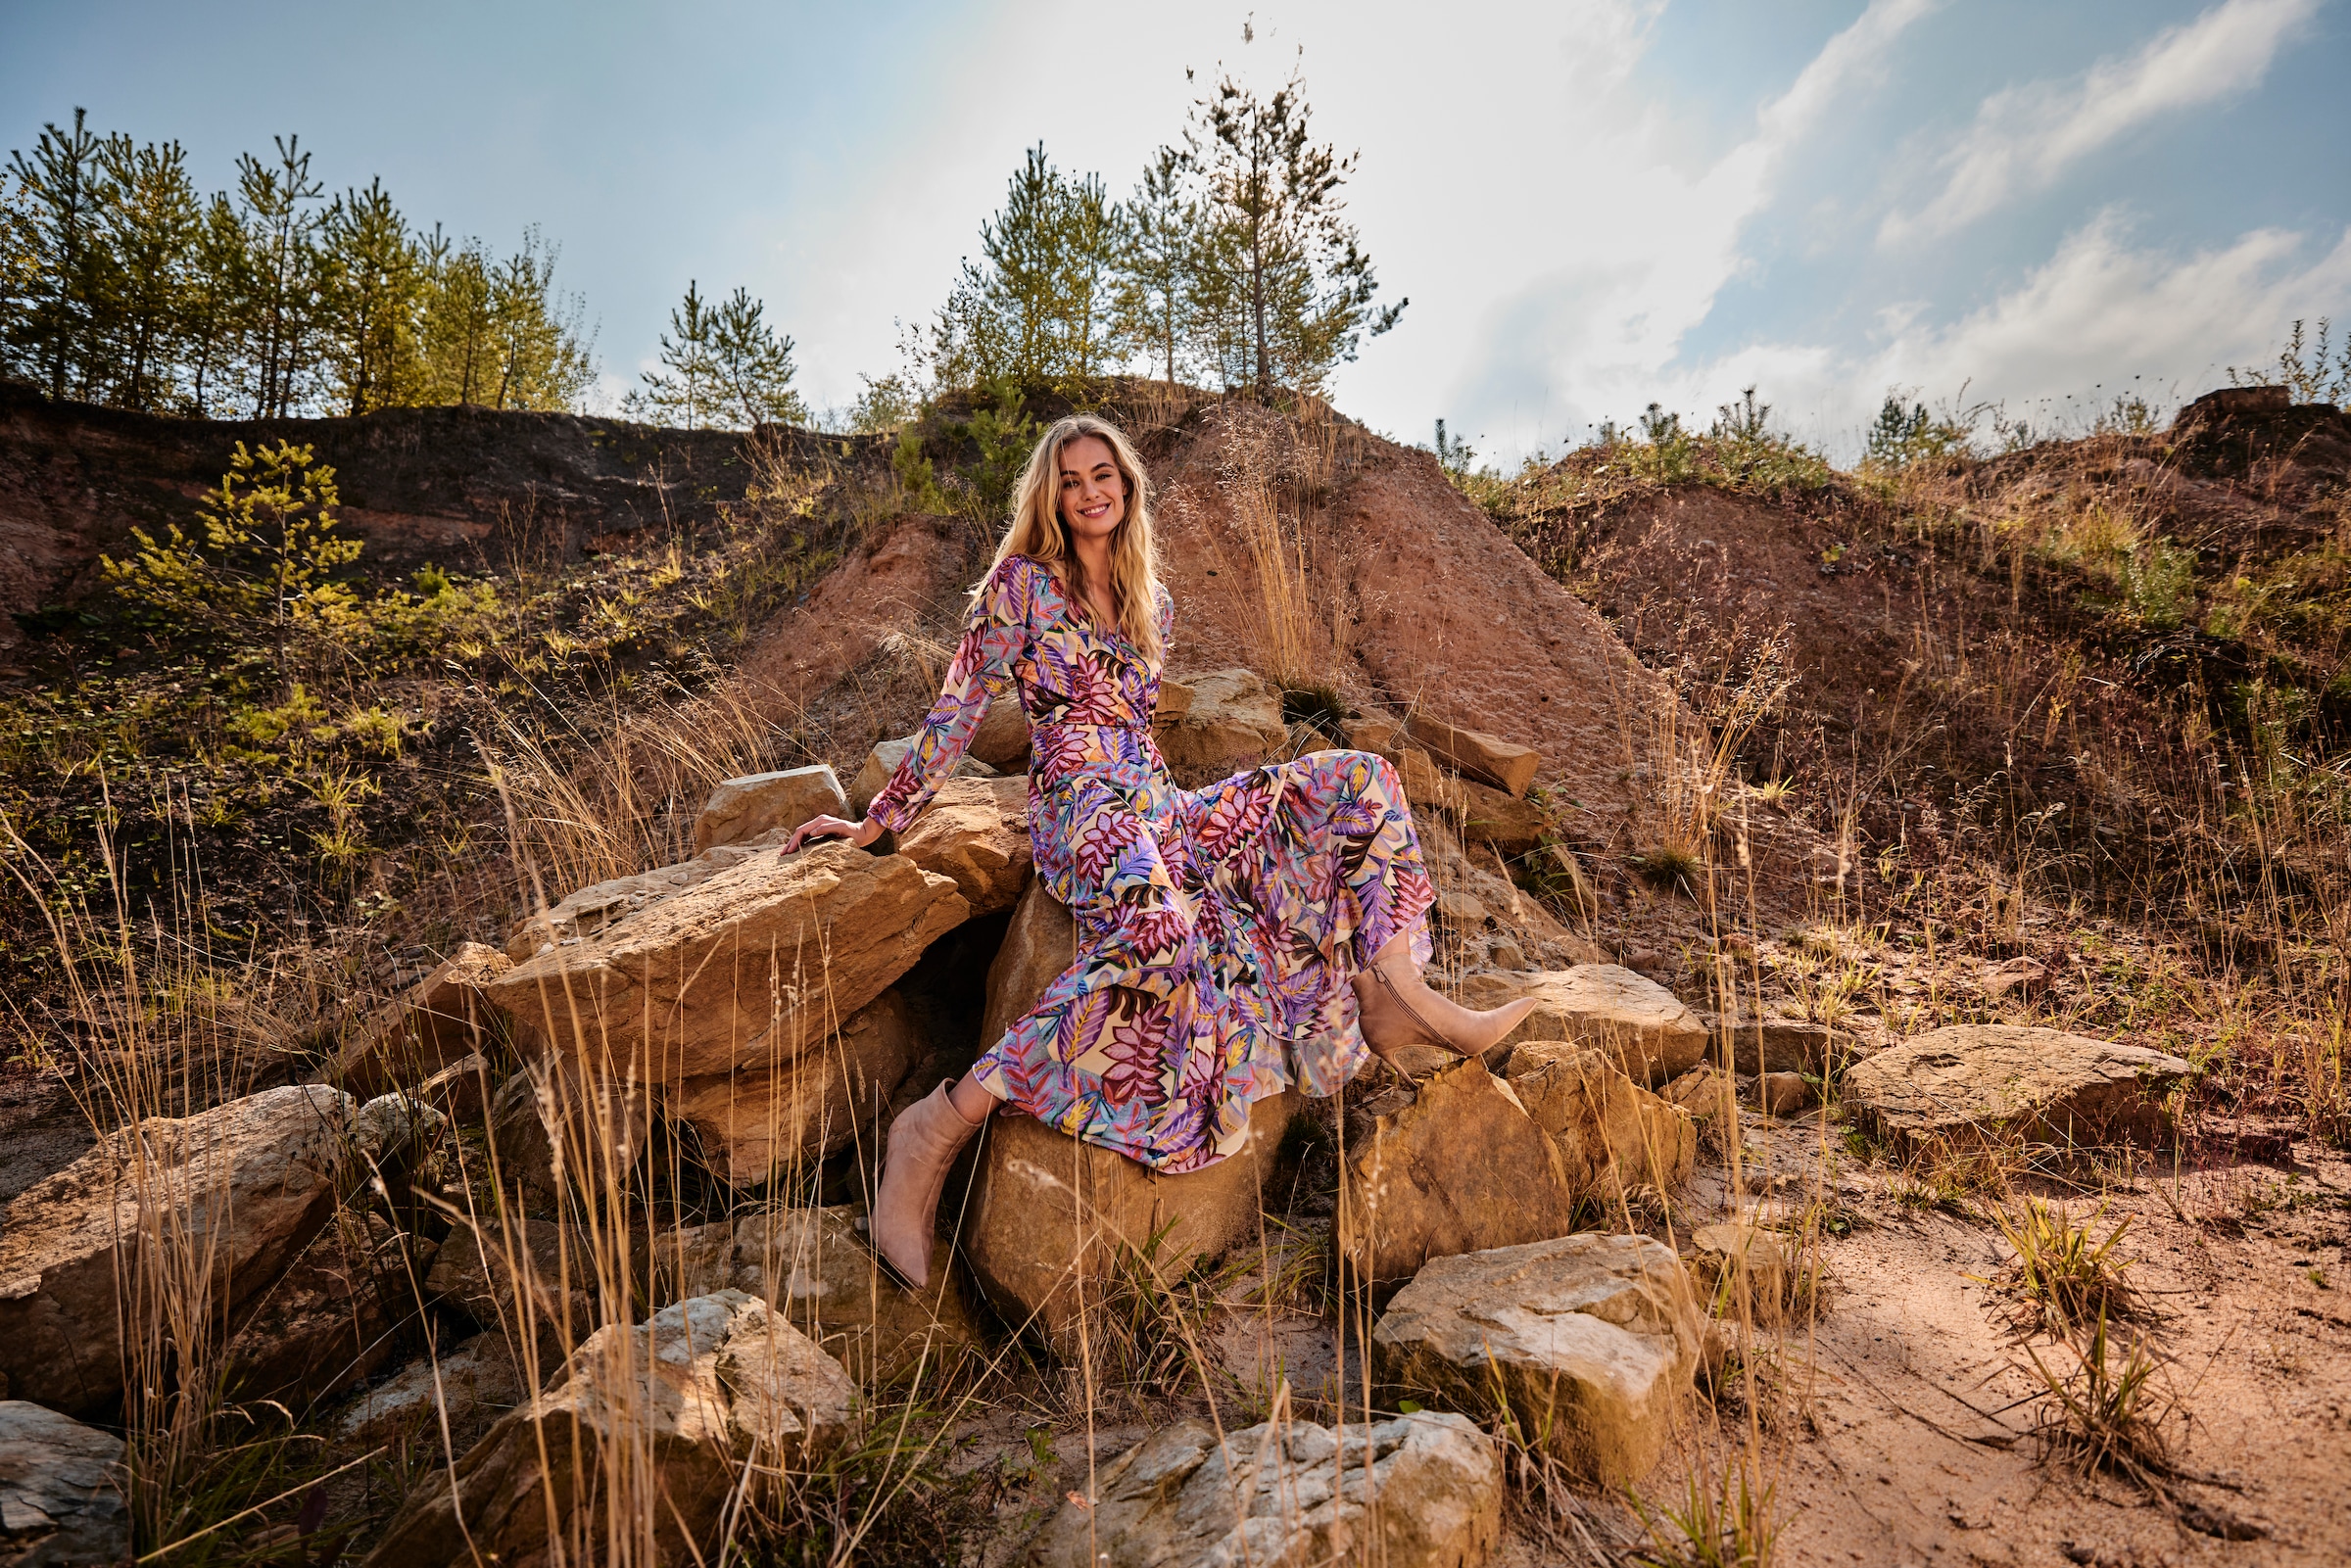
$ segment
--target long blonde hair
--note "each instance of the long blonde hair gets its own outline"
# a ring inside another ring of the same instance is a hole
[[[1039,440],[1018,485],[1012,522],[991,562],[991,570],[1013,555],[1024,555],[1065,575],[1071,592],[1082,602],[1088,586],[1060,511],[1059,453],[1070,441],[1090,436],[1108,445],[1126,487],[1126,514],[1111,541],[1111,591],[1121,632],[1154,662],[1164,657],[1158,623],[1159,579],[1149,485],[1139,456],[1122,432],[1104,419],[1074,413],[1055,422]]]

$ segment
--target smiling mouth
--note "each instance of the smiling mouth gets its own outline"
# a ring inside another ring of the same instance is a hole
[[[1106,516],[1110,506],[1105,502],[1098,506],[1079,508],[1080,514],[1090,519]]]

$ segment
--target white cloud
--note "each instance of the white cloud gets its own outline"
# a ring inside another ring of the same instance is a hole
[[[1892,245],[1947,233],[2018,198],[2049,187],[2074,166],[2131,131],[2169,115],[2249,89],[2260,82],[2279,49],[2315,13],[2321,0],[2227,0],[2191,22],[2161,32],[2126,60],[2103,60],[2071,80],[2038,82],[1992,94],[1980,105],[1974,123],[1938,162],[1948,172],[1941,192],[1915,214],[1890,213],[1880,227],[1879,242]]]
[[[2049,260],[1984,308],[1943,325],[1907,320],[1868,353],[1838,353],[1808,344],[1757,345],[1658,381],[1670,404],[1692,409],[1721,402],[1729,389],[1757,382],[1804,433],[1849,454],[1888,388],[1919,388],[1930,401],[1968,389],[1970,398],[1997,399],[2038,424],[2072,399],[2087,414],[2094,381],[2104,383],[2098,401],[2135,383],[2151,403],[2191,397],[2225,380],[2226,365],[2267,362],[2291,318],[2351,313],[2351,228],[2313,258],[2325,240],[2276,228],[2254,229],[2222,246],[2183,256],[2159,246],[2135,246],[2122,215],[2109,211],[2065,237]]]

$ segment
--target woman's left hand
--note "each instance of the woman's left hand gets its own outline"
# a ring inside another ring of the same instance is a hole
[[[816,840],[824,838],[845,838],[860,848],[867,847],[877,840],[884,830],[881,824],[869,819],[854,823],[826,814],[811,819],[795,830],[781,851],[785,856],[793,853]]]

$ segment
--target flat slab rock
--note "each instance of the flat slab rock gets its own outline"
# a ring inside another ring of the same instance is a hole
[[[31,1402],[0,1399],[0,1559],[12,1564],[92,1565],[124,1562],[131,1556],[131,1520],[122,1495],[124,1441]]]
[[[1657,1086],[1697,1065],[1705,1056],[1710,1036],[1702,1019],[1660,985],[1630,970],[1611,964],[1579,964],[1563,971],[1470,974],[1462,983],[1462,1002],[1472,1009],[1491,1009],[1521,997],[1532,997],[1537,1006],[1489,1056],[1498,1060],[1504,1048],[1524,1040],[1552,1039],[1593,1044],[1610,1052],[1635,1083]]]
[[[2124,1141],[2152,1143],[2168,1129],[2162,1097],[2194,1070],[2188,1062],[2166,1053],[2049,1028],[1969,1024],[1937,1029],[1852,1066],[1844,1078],[1845,1098],[1888,1135],[1906,1139],[2005,1134],[2037,1141],[2100,1145]]]
[[[1069,1501],[1036,1538],[1027,1559],[1032,1568],[1176,1568],[1367,1562],[1390,1568],[1473,1568],[1487,1559],[1499,1535],[1503,1479],[1500,1455],[1492,1440],[1460,1415],[1430,1412],[1347,1429],[1344,1442],[1330,1428],[1296,1420],[1247,1427],[1220,1443],[1208,1424],[1188,1419],[1152,1436],[1102,1470],[1091,1506]]]
[[[1585,1478],[1615,1486],[1636,1481],[1654,1465],[1669,1440],[1677,1402],[1693,1384],[1702,1347],[1702,1318],[1683,1265],[1668,1247],[1649,1236],[1582,1233],[1562,1238],[1432,1260],[1392,1302],[1373,1329],[1372,1346],[1377,1379],[1390,1395],[1482,1415],[1494,1411],[1498,1387],[1525,1432],[1536,1435],[1561,1463]]]

